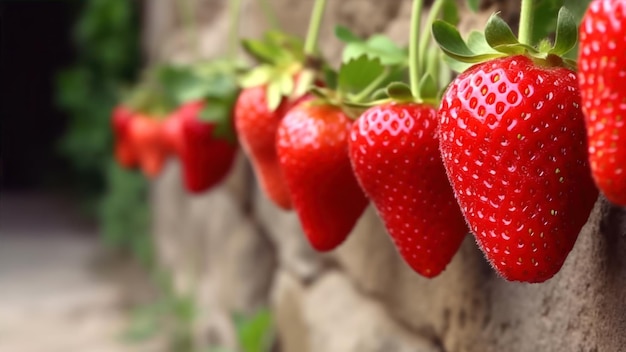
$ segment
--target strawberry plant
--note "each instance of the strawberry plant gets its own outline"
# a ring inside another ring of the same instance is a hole
[[[462,211],[480,247],[491,264],[501,276],[508,280],[531,282],[543,282],[557,273],[571,250],[582,227],[585,223],[597,197],[597,191],[590,176],[586,153],[585,128],[575,67],[577,63],[563,56],[575,46],[577,29],[575,19],[565,7],[559,11],[555,41],[542,40],[537,43],[532,41],[533,1],[523,0],[518,40],[505,22],[494,14],[487,23],[484,34],[473,31],[466,44],[452,25],[437,20],[433,25],[433,35],[445,53],[452,59],[470,66],[455,79],[445,92],[438,112],[440,128],[440,149],[447,173]]]
[[[436,106],[438,87],[447,85],[446,77],[440,82],[440,70],[434,65],[438,60],[437,54],[428,56],[428,30],[423,31],[420,39],[419,35],[422,1],[414,1],[410,37],[410,88],[403,83],[393,82],[386,90],[389,98],[377,102],[357,119],[351,130],[349,149],[352,166],[360,185],[374,204],[400,254],[408,265],[423,276],[434,277],[444,270],[458,249],[467,231],[465,221],[456,202],[440,157],[436,113]],[[436,0],[431,7],[428,23],[432,23],[443,7],[455,9],[455,4],[449,1]],[[456,13],[448,11],[446,18],[454,18]]]
[[[626,91],[622,86],[626,73],[626,6],[626,1],[622,0],[609,1],[597,0],[592,2],[583,19],[580,29],[580,46],[578,68],[583,112],[585,114],[589,144],[589,157],[592,173],[596,183],[609,200],[616,204],[626,206]]]
[[[321,251],[333,250],[346,239],[367,205],[367,200],[354,175],[349,157],[348,146],[352,120],[359,116],[366,107],[366,103],[380,87],[401,75],[407,61],[404,51],[388,40],[383,40],[383,45],[378,47],[378,51],[366,50],[359,52],[359,57],[343,54],[347,61],[343,63],[337,73],[327,69],[326,87],[313,87],[314,97],[300,103],[288,111],[279,124],[276,144],[279,161],[294,208],[298,215],[307,238],[314,249]],[[336,31],[339,38],[347,42],[346,52],[357,46],[367,46],[372,40],[363,41],[344,28],[340,27]]]
[[[316,1],[311,17],[305,45],[298,39],[275,30],[269,31],[262,40],[244,40],[242,43],[247,52],[257,59],[261,64],[244,76],[241,82],[243,89],[238,98],[235,108],[235,125],[243,149],[249,158],[262,190],[276,205],[286,210],[291,209],[292,204],[278,160],[276,148],[276,133],[281,120],[288,110],[306,98],[306,90],[315,80],[318,71],[323,64],[316,50],[316,43],[326,0]]]

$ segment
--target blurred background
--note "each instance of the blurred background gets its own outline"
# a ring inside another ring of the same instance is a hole
[[[296,214],[279,210],[261,193],[242,153],[224,184],[199,196],[189,196],[181,186],[180,166],[172,159],[158,178],[148,182],[140,173],[123,170],[113,161],[110,114],[121,93],[137,80],[143,67],[154,62],[191,62],[198,51],[202,57],[217,57],[225,52],[228,23],[227,0],[64,0],[46,1],[4,0],[0,2],[0,144],[0,352],[115,352],[119,351],[176,352],[359,352],[626,351],[626,212],[599,201],[560,274],[542,285],[522,285],[503,281],[494,274],[470,235],[444,273],[432,281],[416,275],[398,256],[375,212],[368,208],[345,244],[332,253],[316,254],[305,241]],[[341,55],[341,44],[333,35],[334,25],[345,25],[362,37],[382,32],[400,44],[408,42],[410,0],[330,0],[320,35],[321,51],[336,65]],[[243,1],[241,37],[259,37],[268,27],[267,2],[283,30],[303,37],[313,1],[290,0],[254,1]],[[479,12],[472,12],[459,0],[461,32],[482,27],[492,12],[499,11],[511,24],[518,20],[519,1],[483,0]],[[190,48],[181,8],[187,8],[198,27],[197,48]],[[545,27],[558,9],[553,0],[540,2]]]

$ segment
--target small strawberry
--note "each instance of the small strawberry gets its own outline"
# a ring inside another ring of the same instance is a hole
[[[312,101],[306,101],[291,109],[280,123],[276,144],[280,162],[295,209],[301,221],[303,229],[314,249],[321,251],[331,250],[343,242],[366,207],[367,201],[353,174],[348,155],[348,139],[351,122],[339,107],[316,103]]]
[[[119,105],[112,111],[112,124],[115,140],[115,145],[114,154],[116,159],[120,166],[127,168],[131,168],[136,166],[138,162],[136,153],[133,149],[129,136],[130,125],[131,125],[134,113],[130,109],[123,105]]]
[[[154,178],[160,173],[167,157],[169,150],[163,138],[163,121],[151,117],[146,115],[135,115],[129,128],[129,135],[133,148],[136,153],[142,170],[147,177]]]
[[[597,191],[590,176],[587,162],[584,123],[576,74],[567,68],[536,65],[530,57],[518,55],[494,59],[474,66],[457,77],[445,92],[439,111],[441,154],[458,201],[479,245],[494,268],[507,280],[541,282],[550,278],[559,270],[575,242],[581,228],[585,223],[597,197]]]
[[[582,106],[585,117],[589,147],[588,151],[592,174],[598,186],[611,202],[626,206],[626,90],[623,85],[626,77],[626,0],[595,0],[590,4],[580,27],[580,46],[578,67]]]
[[[219,135],[219,127],[217,123],[200,120],[199,115],[204,106],[202,102],[194,102],[185,105],[179,110],[180,136],[178,149],[182,166],[185,188],[192,193],[199,193],[209,189],[224,179],[231,168],[236,155],[237,147],[236,141],[228,139],[224,136]],[[228,123],[232,123],[232,119],[228,119]],[[232,126],[227,127],[232,130]]]
[[[352,166],[360,184],[376,208],[404,260],[416,271],[425,277],[434,277],[444,270],[458,249],[468,230],[449,183],[440,157],[437,130],[436,110],[429,105],[413,103],[389,103],[370,108],[359,117],[352,127],[349,147]]]
[[[250,88],[243,89],[240,94],[235,105],[235,123],[238,136],[243,149],[250,159],[253,168],[263,190],[271,200],[283,209],[291,209],[291,200],[279,164],[276,149],[276,132],[284,114],[293,105],[287,99],[283,99],[277,109],[273,111],[269,109],[266,99],[266,89],[264,85]]]

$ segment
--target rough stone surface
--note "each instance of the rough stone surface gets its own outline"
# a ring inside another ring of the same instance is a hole
[[[539,351],[626,351],[626,210],[609,206],[604,200],[599,200],[561,272],[544,284],[511,283],[498,278],[487,263],[471,235],[467,236],[458,254],[439,277],[429,280],[414,273],[398,255],[373,208],[367,210],[346,242],[334,252],[322,255],[311,250],[303,235],[296,214],[277,209],[260,191],[245,159],[241,158],[226,182],[207,194],[191,199],[181,191],[178,167],[173,163],[155,185],[154,199],[155,227],[161,257],[185,288],[195,281],[204,321],[198,328],[200,338],[235,344],[233,332],[227,318],[230,311],[248,311],[268,303],[274,314],[281,351],[297,352],[405,351],[487,352],[494,351],[534,352]],[[408,41],[410,1],[349,0],[328,2],[326,16],[320,34],[321,50],[332,62],[337,63],[341,55],[340,44],[332,35],[334,24],[346,25],[361,36],[384,31],[400,44]],[[193,59],[185,33],[170,1],[154,0],[147,3],[146,51],[151,58],[183,62]],[[201,57],[212,57],[224,52],[228,24],[222,0],[197,0]],[[312,1],[271,0],[283,29],[297,35],[304,35]],[[502,10],[505,18],[516,19],[518,1],[483,1],[481,13],[475,14],[465,12],[459,25],[463,34],[482,26],[493,11]],[[259,37],[268,26],[257,1],[244,2],[240,34],[245,37]]]

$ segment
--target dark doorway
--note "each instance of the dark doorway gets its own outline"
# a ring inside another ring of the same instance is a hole
[[[0,187],[5,190],[39,189],[62,185],[63,181],[69,174],[68,166],[59,155],[57,145],[67,123],[67,117],[54,103],[55,78],[56,72],[71,63],[74,55],[71,40],[71,31],[73,23],[75,4],[69,1],[0,1],[0,82],[1,87],[0,102]]]

